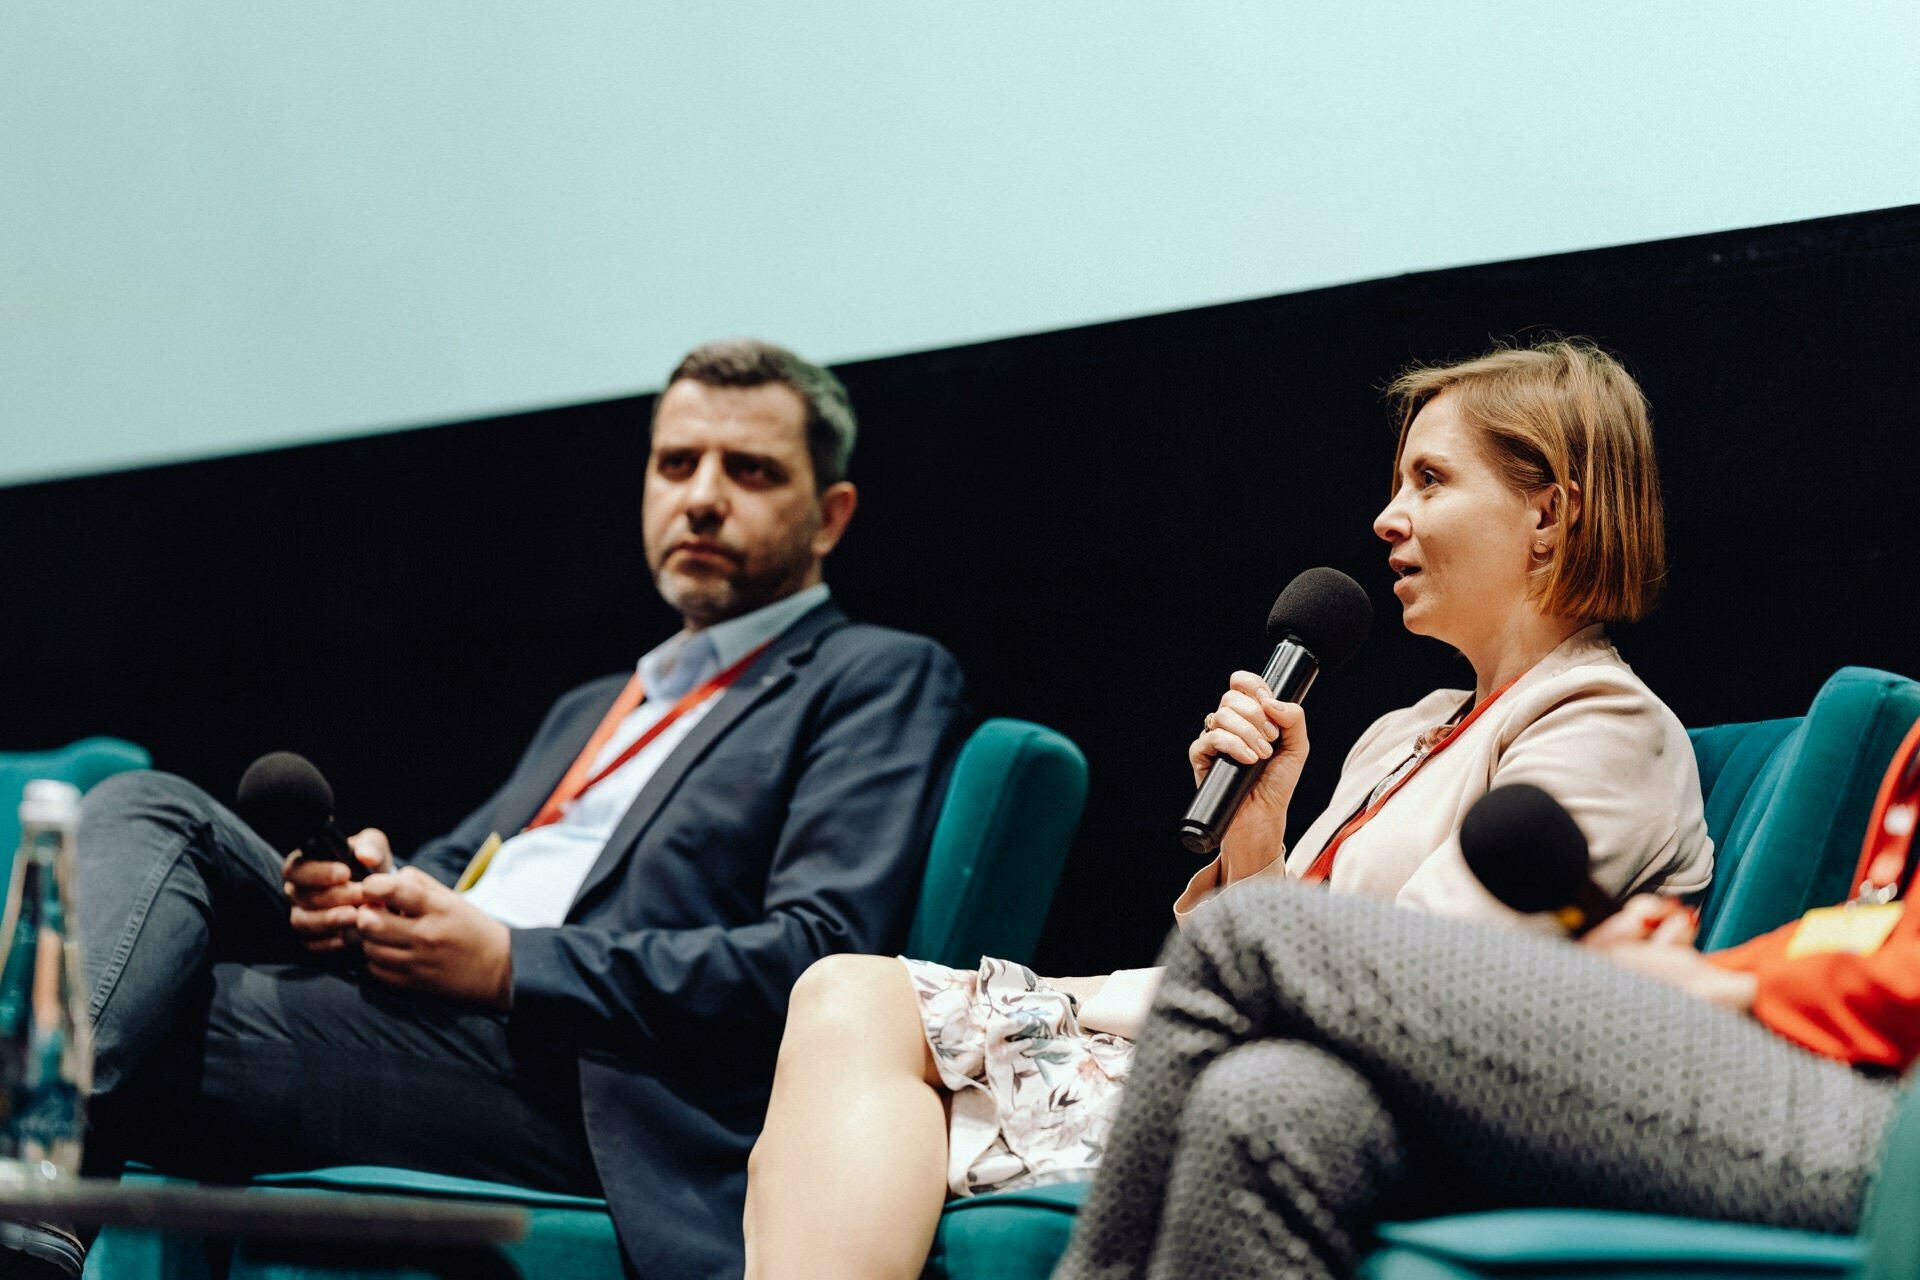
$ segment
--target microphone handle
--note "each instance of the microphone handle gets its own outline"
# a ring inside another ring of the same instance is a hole
[[[1621,900],[1601,888],[1588,877],[1583,876],[1572,909],[1578,914],[1579,920],[1569,931],[1570,937],[1577,940],[1619,911],[1623,904]]]
[[[336,861],[345,863],[349,867],[351,881],[360,881],[370,874],[369,869],[353,854],[345,834],[330,817],[319,829],[298,847],[302,857],[319,861]]]
[[[343,862],[349,867],[351,881],[364,880],[371,872],[352,852],[346,835],[330,816],[322,826],[304,841],[297,850],[303,858]],[[319,959],[319,963],[336,965],[349,974],[357,976],[365,972],[365,959],[357,933],[351,931],[347,936],[345,949]]]
[[[1220,756],[1209,771],[1182,819],[1179,839],[1185,848],[1199,856],[1211,856],[1217,851],[1228,827],[1266,763],[1264,759],[1249,766]],[[1310,688],[1320,667],[1313,655],[1294,638],[1288,636],[1276,646],[1261,676],[1278,701],[1299,702]]]

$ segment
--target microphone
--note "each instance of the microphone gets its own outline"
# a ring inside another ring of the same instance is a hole
[[[1616,912],[1621,903],[1590,879],[1588,841],[1567,811],[1547,791],[1520,782],[1494,788],[1472,806],[1462,823],[1459,836],[1462,853],[1469,868],[1495,898],[1519,914],[1554,912],[1572,936],[1579,937]]]
[[[1278,700],[1300,702],[1321,669],[1332,670],[1344,664],[1364,642],[1372,619],[1372,605],[1365,591],[1351,577],[1333,568],[1319,567],[1302,572],[1290,582],[1275,601],[1266,624],[1266,637],[1275,647],[1261,677]],[[1266,761],[1249,765],[1221,756],[1215,760],[1180,822],[1180,842],[1195,855],[1212,856]]]
[[[304,858],[347,863],[353,880],[361,880],[369,874],[368,868],[353,854],[344,834],[334,821],[334,793],[322,774],[309,760],[295,753],[282,751],[263,755],[248,767],[237,786],[235,810],[274,850],[283,853],[298,851]]]

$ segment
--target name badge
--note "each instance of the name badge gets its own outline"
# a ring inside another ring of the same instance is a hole
[[[1835,953],[1861,955],[1873,953],[1884,943],[1901,917],[1903,902],[1894,901],[1880,904],[1858,903],[1810,910],[1801,919],[1785,950],[1785,958],[1792,959],[1800,956]]]
[[[503,842],[498,832],[490,834],[475,853],[454,886],[457,892],[466,893],[480,881]]]

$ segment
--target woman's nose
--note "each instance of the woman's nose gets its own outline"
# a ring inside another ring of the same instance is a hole
[[[1378,537],[1390,543],[1394,543],[1404,539],[1408,534],[1406,515],[1397,494],[1376,516],[1373,522],[1373,530]]]

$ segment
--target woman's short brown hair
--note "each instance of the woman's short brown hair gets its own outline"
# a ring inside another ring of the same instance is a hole
[[[1462,420],[1476,430],[1490,460],[1516,490],[1528,494],[1548,485],[1560,487],[1564,502],[1570,486],[1578,486],[1579,504],[1556,553],[1536,574],[1536,590],[1543,613],[1601,621],[1635,621],[1651,611],[1666,573],[1664,519],[1647,402],[1643,392],[1619,361],[1588,340],[1555,338],[1529,347],[1498,346],[1476,359],[1449,365],[1412,368],[1401,374],[1387,389],[1400,417],[1395,457],[1396,482],[1408,432],[1420,409],[1442,394],[1450,394]]]

